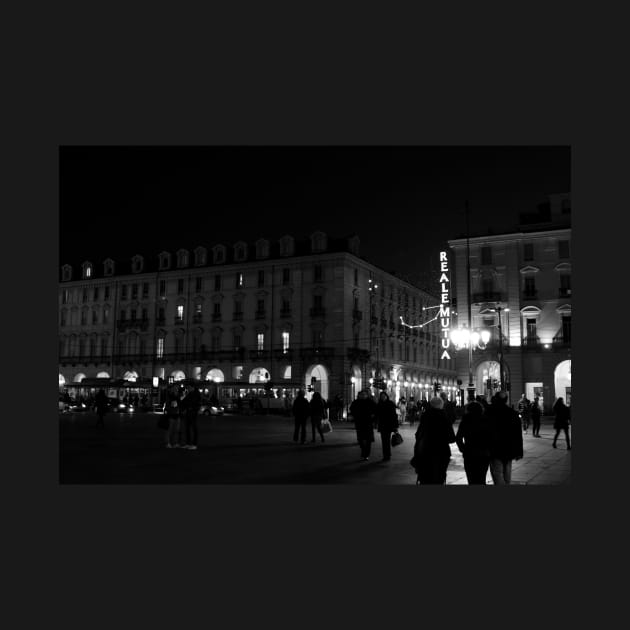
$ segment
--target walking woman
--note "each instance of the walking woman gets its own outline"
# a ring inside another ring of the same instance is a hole
[[[483,406],[477,401],[471,401],[465,408],[464,414],[457,430],[456,441],[459,449],[463,454],[465,474],[469,485],[485,485],[490,461],[490,447],[491,435],[487,417],[484,412]]]
[[[532,432],[534,437],[540,437],[540,433],[541,419],[542,412],[539,403],[539,397],[536,396],[533,401],[531,405]]]
[[[371,443],[374,442],[374,423],[376,408],[376,403],[371,399],[369,390],[364,389],[359,392],[357,399],[352,402],[349,410],[354,420],[357,438],[361,451],[361,460],[368,461],[371,450]]]
[[[557,448],[557,440],[561,431],[564,431],[568,451],[571,447],[569,432],[570,412],[570,408],[564,404],[563,398],[559,397],[553,406],[552,410],[555,415],[554,429],[556,430],[552,444],[553,448]]]
[[[390,400],[388,395],[385,391],[381,391],[376,408],[377,429],[381,436],[383,456],[383,461],[387,461],[391,459],[391,435],[398,430],[398,420],[396,412],[396,407],[394,402]]]
[[[321,442],[325,441],[321,426],[321,420],[326,417],[326,409],[322,398],[320,392],[314,392],[310,402],[310,413],[312,432],[312,436],[311,443],[316,442],[316,431],[318,431],[321,438]]]

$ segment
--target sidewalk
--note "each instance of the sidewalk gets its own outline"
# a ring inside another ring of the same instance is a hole
[[[403,425],[399,430],[405,442],[392,450],[392,460],[382,463],[381,436],[377,433],[369,462],[361,462],[353,423],[336,422],[332,433],[326,434],[325,441],[300,445],[292,442],[293,422],[291,418],[276,416],[247,416],[199,417],[199,450],[169,449],[164,448],[162,432],[156,428],[157,416],[153,414],[107,414],[105,429],[95,427],[96,417],[91,413],[59,415],[60,483],[157,484],[312,484],[415,485],[415,472],[409,464],[413,451],[416,426]],[[557,450],[550,447],[553,436],[552,418],[544,418],[540,438],[531,437],[531,431],[524,435],[524,458],[513,464],[513,485],[561,485],[570,483],[572,451],[567,451],[563,436],[559,441]],[[447,477],[447,485],[466,485],[462,456],[454,443]]]

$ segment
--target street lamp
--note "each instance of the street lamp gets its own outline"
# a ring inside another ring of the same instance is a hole
[[[455,346],[456,350],[468,349],[468,365],[469,373],[468,396],[469,401],[474,400],[475,387],[473,382],[472,371],[472,360],[473,350],[477,349],[484,350],[489,342],[492,334],[487,329],[475,330],[471,330],[467,327],[460,327],[452,331],[450,336],[451,340]]]
[[[369,342],[370,360],[372,355],[373,341],[373,334],[372,330],[373,326],[372,320],[373,314],[373,299],[378,288],[378,284],[374,282],[371,276],[368,281],[369,305]],[[377,338],[376,359],[376,368],[375,375],[380,380],[379,351],[379,346],[380,340]]]
[[[499,346],[499,350],[498,354],[499,358],[500,378],[500,385],[501,389],[507,391],[507,385],[504,376],[505,375],[504,368],[503,346],[502,323],[502,318],[501,311],[509,312],[509,308],[503,308],[498,302],[495,307],[492,311],[498,313],[498,324]]]

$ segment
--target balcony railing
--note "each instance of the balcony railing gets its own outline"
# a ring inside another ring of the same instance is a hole
[[[117,320],[117,327],[119,331],[123,331],[136,328],[144,331],[148,330],[149,324],[149,319],[133,319]]]
[[[498,302],[502,301],[502,292],[481,292],[473,293],[472,298],[472,302],[476,304],[487,302]]]
[[[522,339],[522,347],[526,350],[538,350],[541,344],[539,336],[527,336]]]
[[[270,354],[268,350],[252,350],[250,351],[249,352],[249,358],[253,360],[258,360],[265,361],[269,359]]]
[[[536,300],[538,299],[538,292],[536,291],[527,291],[523,293],[523,301]]]
[[[566,347],[571,345],[571,336],[560,333],[554,337],[552,341],[554,346],[561,347]]]
[[[325,308],[323,307],[312,307],[310,310],[310,316],[313,317],[324,317],[325,315]]]
[[[176,316],[174,319],[174,325],[181,325],[184,323],[184,319],[181,317]]]

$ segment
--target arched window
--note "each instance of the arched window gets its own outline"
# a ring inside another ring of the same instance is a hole
[[[112,276],[114,273],[115,267],[115,263],[110,257],[103,262],[104,270],[104,276]]]
[[[139,273],[143,271],[144,264],[144,260],[143,256],[139,255],[135,255],[132,259],[132,272],[135,273]]]
[[[171,257],[170,253],[166,252],[161,252],[159,255],[159,269],[161,270],[165,270],[170,268],[170,263]]]
[[[83,278],[85,279],[89,279],[92,277],[93,273],[93,267],[91,262],[87,261],[85,262],[84,262],[82,266],[83,270]]]

